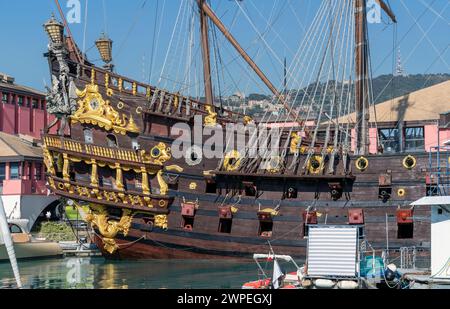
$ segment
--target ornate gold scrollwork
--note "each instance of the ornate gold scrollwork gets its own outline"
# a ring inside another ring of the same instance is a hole
[[[48,149],[45,144],[42,146],[43,152],[43,160],[46,167],[47,171],[51,176],[55,176],[56,174],[56,172],[53,163],[53,159],[52,155]],[[55,189],[56,188],[55,185],[54,181],[52,177],[50,177],[48,178],[49,184],[50,186]]]
[[[369,166],[369,162],[367,158],[363,156],[362,156],[358,158],[355,163],[356,168],[361,171],[365,171],[368,167]]]
[[[307,168],[310,174],[318,174],[323,170],[324,164],[322,156],[318,155],[313,155],[309,160],[307,166]]]
[[[253,121],[252,117],[251,117],[247,115],[245,116],[244,116],[243,120],[243,124],[246,125],[247,125]]]
[[[168,186],[166,182],[163,177],[164,171],[171,171],[182,172],[183,170],[184,169],[177,165],[170,165],[172,166],[167,166],[163,171],[162,169],[157,172],[157,180],[160,188],[160,195],[167,195],[168,191]]]
[[[102,240],[104,244],[104,249],[111,254],[115,252],[118,247],[114,239],[120,231],[126,236],[128,234],[131,224],[133,215],[131,210],[125,209],[122,210],[122,216],[120,221],[113,220],[109,220],[109,215],[106,207],[101,205],[93,204],[88,205],[90,209],[90,213],[86,215],[86,221],[97,227],[102,237]]]
[[[214,110],[213,106],[209,105],[205,105],[205,110],[206,110],[208,114],[204,119],[204,125],[207,126],[215,126],[217,123],[217,114]]]
[[[402,163],[405,168],[411,170],[409,169],[413,169],[416,166],[417,162],[416,158],[410,154],[403,159]]]
[[[240,166],[241,161],[241,157],[240,153],[236,150],[232,150],[226,154],[224,159],[223,166],[224,167],[226,171],[236,171]]]
[[[99,92],[98,85],[92,84],[88,84],[82,92],[77,89],[76,93],[81,100],[78,101],[79,106],[78,110],[71,117],[73,124],[78,122],[96,125],[107,130],[112,130],[117,133],[125,135],[127,132],[138,133],[139,129],[134,122],[134,121],[131,115],[128,120],[125,114],[120,115],[110,104],[109,100],[103,100],[102,96]]]
[[[279,213],[280,212],[276,210],[271,208],[266,208],[262,210],[259,211],[264,213],[268,213],[272,216],[277,216]]]
[[[154,163],[161,165],[162,165],[167,161],[171,159],[171,151],[170,147],[167,147],[165,143],[161,142],[160,143],[152,148],[150,152],[150,156],[154,159]]]
[[[154,226],[157,227],[161,228],[165,230],[169,229],[168,228],[168,220],[167,215],[156,215],[154,218]]]

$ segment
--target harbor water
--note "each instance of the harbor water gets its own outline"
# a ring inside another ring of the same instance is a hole
[[[247,261],[211,260],[156,260],[134,261],[120,261],[106,260],[102,258],[75,258],[19,261],[20,273],[24,288],[35,289],[113,289],[143,289],[147,288],[158,289],[196,289],[201,288],[210,289],[223,288],[221,289],[240,288],[244,282],[257,279],[258,273],[258,268],[251,258]],[[14,277],[10,263],[0,263],[0,288],[6,289],[16,287]]]

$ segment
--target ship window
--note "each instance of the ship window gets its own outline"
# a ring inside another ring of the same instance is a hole
[[[18,162],[13,162],[15,163],[10,163],[10,179],[19,179],[20,177],[20,170],[19,168],[20,166]]]
[[[410,127],[405,129],[405,150],[408,151],[423,151],[424,149],[424,128],[422,127]]]
[[[217,184],[215,182],[207,181],[206,186],[206,193],[210,193],[215,194],[217,189]]]
[[[2,96],[2,103],[6,103],[4,104],[8,103],[8,93],[3,93]]]
[[[187,217],[183,216],[182,219],[182,227],[184,230],[191,231],[193,230],[194,222],[194,217]]]
[[[273,222],[273,221],[269,220],[271,221],[260,221],[259,228],[259,235],[262,237],[270,237],[272,236]]]
[[[289,187],[286,192],[286,197],[289,199],[293,199],[297,198],[298,194],[298,193],[297,189],[293,187]]]
[[[225,219],[221,218],[219,221],[219,230],[218,228],[219,233],[231,233],[232,223],[232,219]]]
[[[0,163],[0,185],[2,185],[2,181],[5,180],[6,176],[6,164],[4,163]]]
[[[383,147],[384,152],[389,153],[395,153],[400,151],[400,142],[399,129],[393,128],[388,128],[386,129],[380,129],[379,132],[379,136],[381,144]]]
[[[405,223],[401,224],[398,224],[397,237],[399,239],[409,239],[413,238],[413,236],[414,224],[412,223],[403,224]]]
[[[108,134],[107,137],[107,141],[108,147],[115,148],[119,147],[118,146],[117,140],[116,136],[112,134]]]
[[[248,183],[244,182],[243,184],[244,184],[245,195],[248,196],[256,196],[256,186],[252,183]]]
[[[88,144],[93,144],[93,137],[92,130],[87,128],[83,130],[85,143]]]

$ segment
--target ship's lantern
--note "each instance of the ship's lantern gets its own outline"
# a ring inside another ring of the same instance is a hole
[[[62,24],[56,20],[53,14],[52,15],[51,19],[47,21],[44,25],[45,30],[53,44],[62,44],[63,42],[63,38],[64,28],[63,24]]]
[[[109,39],[104,33],[95,43],[100,54],[102,60],[107,64],[109,64],[112,60],[112,46],[113,40]]]

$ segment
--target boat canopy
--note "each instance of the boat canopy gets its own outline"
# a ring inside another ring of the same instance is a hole
[[[450,206],[450,196],[426,196],[426,197],[419,198],[421,199],[415,201],[410,204],[412,206]]]

